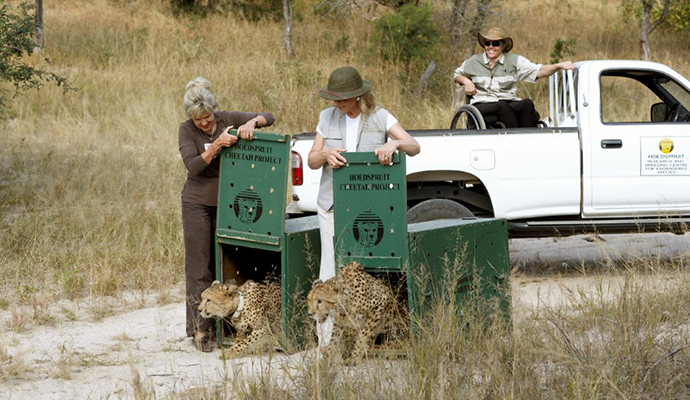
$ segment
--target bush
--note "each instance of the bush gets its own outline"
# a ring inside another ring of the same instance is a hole
[[[412,68],[416,61],[425,61],[433,56],[435,46],[441,34],[431,19],[432,11],[428,6],[416,6],[409,4],[400,8],[399,12],[395,14],[389,14],[374,22],[374,42],[383,60],[402,63],[404,67],[406,76],[409,77]]]
[[[15,96],[23,91],[41,87],[44,82],[54,81],[59,86],[63,86],[68,90],[66,79],[50,72],[35,68],[21,62],[21,58],[32,53],[34,45],[34,36],[36,29],[34,17],[31,13],[33,6],[25,2],[20,4],[18,14],[12,13],[8,5],[3,2],[0,11],[0,80],[11,83],[15,88]],[[6,102],[6,91],[0,90],[0,110],[5,108]],[[45,59],[45,63],[49,63],[49,59]]]

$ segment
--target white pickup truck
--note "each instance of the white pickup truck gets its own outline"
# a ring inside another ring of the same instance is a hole
[[[471,129],[461,126],[456,129],[408,130],[421,144],[421,154],[407,159],[407,194],[409,222],[462,217],[494,217],[507,218],[511,237],[568,235],[592,232],[669,231],[684,232],[690,217],[690,81],[665,65],[642,61],[608,60],[578,62],[575,71],[561,72],[549,78],[549,114],[542,127],[510,129],[501,128]],[[305,163],[315,134],[294,135],[292,156],[293,178],[293,199],[287,213],[315,212],[321,170],[310,170]],[[472,127],[482,125],[471,112],[472,107],[464,106]]]

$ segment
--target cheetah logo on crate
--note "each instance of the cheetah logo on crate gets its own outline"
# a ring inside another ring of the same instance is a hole
[[[359,215],[355,220],[353,224],[353,234],[355,239],[362,247],[369,248],[373,247],[379,244],[383,237],[383,224],[380,218],[370,211],[366,211],[365,213]]]
[[[263,204],[261,198],[253,190],[244,190],[237,195],[234,201],[233,206],[235,215],[243,224],[253,224],[260,218],[263,210]]]

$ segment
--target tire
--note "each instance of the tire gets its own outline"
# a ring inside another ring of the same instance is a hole
[[[429,199],[418,204],[409,209],[407,213],[407,222],[410,223],[424,222],[442,219],[452,219],[468,217],[474,217],[474,215],[471,211],[461,204],[451,200],[445,199]]]
[[[457,111],[453,118],[450,126],[450,130],[455,130],[458,123],[463,115],[465,116],[465,126],[457,129],[481,130],[486,129],[485,123],[480,111],[473,105],[465,104]]]

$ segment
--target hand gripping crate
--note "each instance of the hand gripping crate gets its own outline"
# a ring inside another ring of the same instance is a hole
[[[503,219],[456,219],[407,224],[406,179],[406,163],[404,154],[394,154],[392,165],[381,166],[373,153],[347,154],[348,166],[334,170],[334,200],[336,269],[350,261],[358,261],[368,272],[402,275],[407,288],[407,300],[413,321],[417,321],[425,307],[435,300],[450,301],[457,305],[458,313],[466,312],[468,301],[473,312],[497,313],[508,320],[510,303],[507,222]]]
[[[254,140],[240,140],[232,147],[223,149],[221,153],[216,238],[216,277],[223,283],[233,279],[240,285],[249,279],[260,282],[271,275],[282,280],[282,326],[288,345],[297,345],[301,337],[301,322],[306,320],[306,309],[302,304],[313,280],[318,277],[320,245],[317,216],[285,220],[285,216],[290,151],[290,136],[264,132],[254,132]],[[219,338],[225,338],[225,327],[219,321],[217,333]]]

